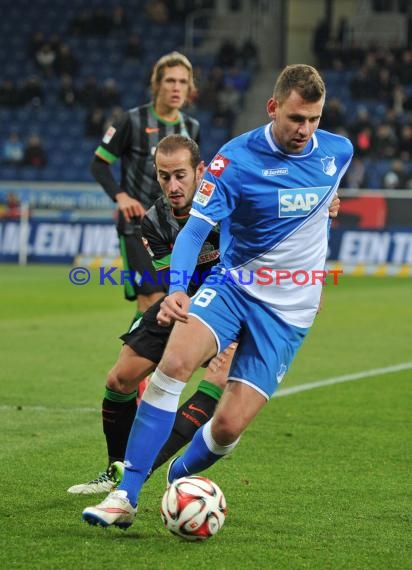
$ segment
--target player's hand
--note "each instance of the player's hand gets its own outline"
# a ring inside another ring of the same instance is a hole
[[[208,368],[212,373],[217,374],[219,370],[224,369],[226,376],[231,362],[233,358],[234,352],[237,347],[237,343],[233,342],[225,350],[217,354],[209,363]]]
[[[181,291],[178,291],[165,297],[160,306],[160,309],[157,315],[157,321],[160,326],[168,326],[174,322],[177,321],[185,323],[188,321],[188,311],[190,300],[187,294]]]
[[[125,218],[126,222],[130,222],[132,218],[136,217],[141,218],[145,215],[146,211],[142,204],[137,200],[128,195],[126,192],[121,192],[116,195],[116,201],[119,209]]]
[[[329,217],[332,218],[337,218],[340,207],[340,200],[337,194],[335,194],[331,203],[329,207]]]

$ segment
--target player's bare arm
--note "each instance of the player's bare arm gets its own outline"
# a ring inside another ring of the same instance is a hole
[[[161,304],[160,310],[157,315],[158,324],[162,326],[168,326],[175,321],[186,323],[188,320],[188,310],[190,299],[187,294],[181,291],[177,291],[165,297],[165,298]]]
[[[136,217],[140,218],[144,216],[146,211],[140,202],[134,198],[130,196],[125,192],[121,192],[116,195],[116,200],[119,209],[122,213],[127,222],[130,222],[131,218]]]

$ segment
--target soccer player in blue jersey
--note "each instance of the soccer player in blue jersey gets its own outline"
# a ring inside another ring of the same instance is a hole
[[[194,370],[237,339],[238,346],[223,394],[212,419],[199,429],[185,452],[169,465],[168,481],[202,471],[233,450],[243,432],[271,397],[282,380],[314,320],[319,304],[324,277],[328,230],[328,208],[352,157],[353,147],[347,138],[318,129],[326,94],[324,82],[316,69],[308,65],[289,65],[280,73],[267,106],[270,123],[237,137],[225,144],[211,162],[196,192],[189,220],[179,235],[172,254],[172,269],[177,276],[190,275],[195,266],[200,247],[213,226],[220,222],[221,232],[219,273],[211,276],[191,299],[186,294],[185,279],[174,280],[158,314],[158,321],[165,325],[175,322],[167,347],[140,404],[127,446],[125,475],[119,487],[100,504],[83,510],[83,519],[90,524],[113,525],[125,528],[131,525],[137,511],[138,495],[156,456],[172,429],[180,394]]]

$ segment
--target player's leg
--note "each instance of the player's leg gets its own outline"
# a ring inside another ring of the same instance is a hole
[[[307,329],[300,329],[284,323],[263,305],[253,302],[252,310],[245,310],[241,340],[235,354],[227,385],[214,416],[211,421],[197,431],[185,453],[171,464],[168,475],[169,481],[204,470],[233,449],[239,440],[241,434],[254,418],[276,389],[291,363],[306,334]],[[246,298],[237,302],[229,296],[225,300],[231,310],[243,311],[242,303],[250,303]],[[215,331],[220,330],[215,322]]]
[[[158,283],[157,274],[154,268],[149,254],[143,242],[139,219],[129,223],[122,221],[118,226],[120,251],[123,263],[124,289],[124,295],[127,300],[137,300],[136,312],[132,321],[130,328],[139,320],[144,312],[154,303],[159,299],[165,295],[164,286],[160,283]]]
[[[106,439],[109,465],[116,461],[123,461],[128,438],[137,410],[137,387],[155,368],[155,363],[149,359],[143,357],[135,352],[133,348],[125,344],[121,350],[118,360],[108,374],[104,398],[102,404],[102,417],[103,429]]]
[[[225,386],[236,346],[236,343],[232,343],[225,350],[214,357],[209,364],[201,381],[198,386],[196,392],[191,396],[179,407],[171,435],[159,453],[153,465],[152,470],[153,471],[169,460],[172,456],[191,440],[197,429],[206,423],[212,416]]]
[[[125,490],[132,505],[135,505],[142,486],[159,452],[167,440],[172,430],[181,393],[186,383],[201,364],[213,357],[216,352],[216,338],[207,326],[190,316],[188,324],[176,323],[172,331],[161,361],[170,362],[169,368],[176,371],[173,375],[161,369],[161,364],[157,367],[143,396],[130,435],[126,451],[125,470],[123,479],[119,486],[119,490]],[[187,346],[191,346],[191,351],[187,350]]]
[[[83,510],[83,520],[93,525],[100,524],[105,526],[131,523],[134,517],[138,496],[156,457],[169,436],[173,426],[180,396],[187,381],[200,364],[210,359],[216,352],[216,340],[211,331],[199,321],[189,317],[189,324],[176,323],[171,334],[162,360],[170,357],[174,365],[180,364],[179,379],[165,373],[158,367],[154,373],[148,386],[144,393],[130,434],[126,452],[124,477],[117,489],[98,505],[89,507]],[[186,351],[189,344],[193,347],[191,351]],[[176,358],[179,350],[182,357]],[[192,342],[196,337],[196,343]]]

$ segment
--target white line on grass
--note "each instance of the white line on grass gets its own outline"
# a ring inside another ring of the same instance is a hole
[[[350,374],[343,375],[326,379],[282,389],[275,393],[274,397],[281,397],[322,387],[352,381],[363,379],[369,377],[383,375],[399,371],[411,369],[412,367],[412,362],[405,362],[407,363],[402,363],[383,368],[373,369]]]
[[[343,375],[304,384],[298,385],[288,388],[282,389],[275,393],[274,397],[282,397],[327,386],[338,384],[346,382],[359,380],[374,376],[379,376],[405,370],[412,369],[412,362],[407,362],[382,368],[372,369],[350,374]],[[16,406],[6,405],[1,405],[0,411],[20,410],[39,411],[90,413],[100,412],[102,410],[91,407],[75,408],[52,408],[45,406],[25,406],[20,405]]]

